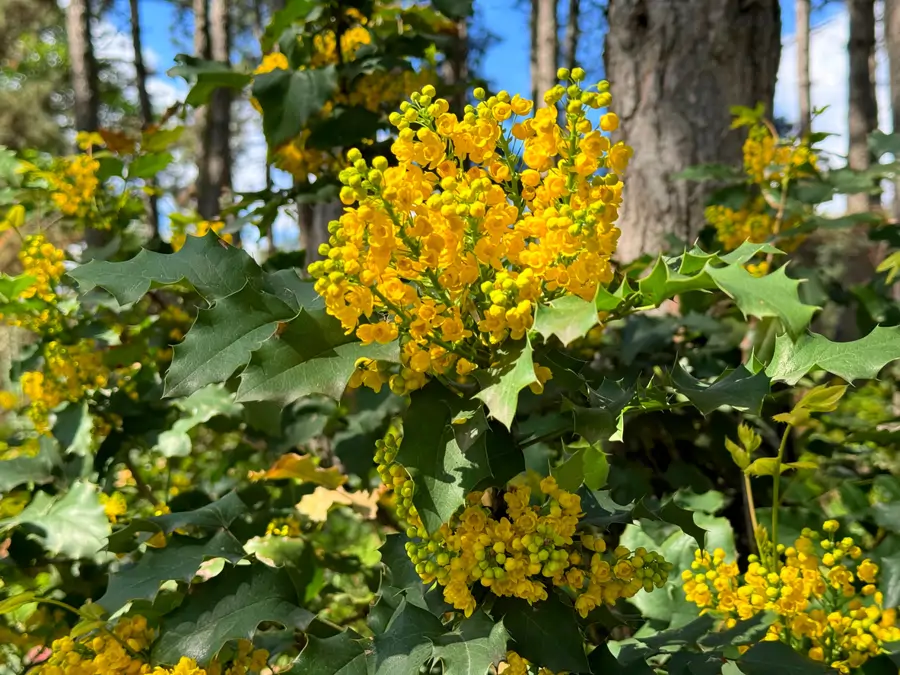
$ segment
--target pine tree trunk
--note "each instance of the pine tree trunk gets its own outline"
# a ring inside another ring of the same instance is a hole
[[[580,31],[579,21],[580,19],[580,0],[569,0],[564,49],[564,62],[567,68],[572,69],[577,66],[577,53]]]
[[[230,143],[231,107],[231,92],[224,87],[214,91],[208,105],[206,123],[207,130],[205,135],[208,146],[203,150],[206,156],[207,181],[198,194],[198,211],[203,218],[209,220],[218,218],[220,210],[220,202],[224,192],[231,189],[231,156]],[[226,64],[230,63],[230,31],[229,0],[210,0],[208,20],[209,52],[212,60]]]
[[[618,222],[621,232],[618,259],[624,261],[665,249],[671,236],[691,243],[704,224],[703,211],[711,186],[674,179],[673,175],[695,164],[713,162],[740,165],[742,158],[742,135],[730,130],[730,106],[764,103],[771,112],[780,53],[780,12],[778,0],[757,0],[751,3],[740,0],[609,0],[605,63],[613,97],[613,108],[622,118],[617,137],[632,146],[635,154],[626,174],[624,201]]]
[[[534,74],[535,78],[532,82],[532,89],[536,91],[535,106],[544,108],[546,104],[543,100],[543,94],[557,83],[556,73],[558,65],[558,41],[557,0],[531,0],[536,4],[537,8],[534,14],[536,23],[534,31],[535,42],[533,48],[535,63]]]
[[[885,0],[884,31],[889,59],[890,87],[890,95],[892,115],[892,130],[894,134],[900,134],[900,0]],[[900,177],[896,180],[893,204],[893,218],[900,223]]]
[[[796,0],[796,42],[799,108],[801,133],[809,132],[811,121],[811,94],[810,71],[810,22],[811,0]]]
[[[138,0],[129,0],[132,37],[137,88],[142,121],[142,128],[146,129],[152,125],[154,118],[152,105],[147,88],[147,73],[142,50],[141,26]],[[159,240],[159,223],[158,200],[155,193],[156,183],[154,179],[149,179],[148,186],[154,192],[147,196],[148,214],[152,231],[152,240]]]
[[[194,127],[197,133],[198,145],[196,155],[198,174],[196,185],[196,196],[198,212],[206,218],[201,209],[205,205],[212,190],[210,179],[209,155],[211,126],[208,122],[209,112],[208,107],[199,107],[194,110]],[[193,0],[194,24],[194,56],[199,59],[208,60],[212,59],[209,26],[209,0]]]
[[[531,97],[536,103],[538,100],[538,90],[537,85],[538,79],[537,56],[537,36],[538,14],[538,0],[530,0],[530,13],[529,18],[530,40],[530,75]]]
[[[868,145],[868,135],[877,128],[877,105],[871,65],[875,48],[875,31],[874,0],[847,0],[850,21],[848,50],[849,62],[848,111],[849,135],[848,166],[855,170],[865,170],[871,165],[871,155]],[[848,213],[864,212],[878,207],[878,197],[865,194],[848,195]]]
[[[75,126],[78,131],[96,131],[99,127],[99,86],[97,62],[94,54],[91,27],[92,12],[90,0],[70,0],[66,12],[66,27],[72,75],[72,83],[74,94],[74,104]]]

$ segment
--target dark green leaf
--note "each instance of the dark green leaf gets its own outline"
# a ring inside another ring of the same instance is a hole
[[[236,370],[246,365],[255,350],[275,333],[279,323],[293,318],[297,312],[274,296],[255,290],[248,285],[239,291],[220,300],[210,309],[200,311],[196,320],[182,343],[175,346],[173,360],[166,377],[164,397],[188,395],[211,383],[225,382]]]
[[[589,391],[590,408],[574,407],[575,423],[575,431],[590,443],[601,443],[621,434],[624,422],[623,415],[626,408],[634,398],[635,392],[635,386],[623,388],[620,383],[606,378],[597,389]]]
[[[226,63],[204,60],[183,54],[178,54],[175,59],[179,64],[169,70],[167,74],[171,77],[182,77],[190,83],[194,83],[185,100],[185,104],[196,107],[208,102],[213,92],[219,88],[242,89],[251,81],[252,75],[232,70]]]
[[[485,440],[483,435],[464,452],[460,446],[451,424],[460,408],[461,400],[437,382],[432,382],[423,389],[412,392],[410,405],[403,417],[403,440],[396,460],[409,470],[416,484],[414,501],[426,530],[435,532],[464,503],[465,495],[483,479],[490,475]]]
[[[483,388],[474,395],[486,404],[491,416],[510,429],[518,404],[519,392],[530,384],[539,382],[534,371],[533,352],[530,342],[527,338],[524,340],[506,344],[498,350],[500,354],[498,364],[478,379]]]
[[[262,345],[252,356],[249,364],[242,374],[237,396],[239,401],[273,400],[285,404],[312,394],[322,394],[339,401],[356,366],[356,361],[361,357],[394,362],[400,361],[398,343],[363,345],[352,336],[346,336],[337,321],[319,312],[317,316],[303,309],[298,317],[290,322],[282,333]]]
[[[318,113],[337,87],[336,69],[333,65],[328,67],[293,71],[279,70],[257,76],[253,83],[253,95],[259,102],[263,110],[263,127],[266,138],[270,147],[277,147],[297,136],[312,116]]]
[[[891,154],[896,157],[900,157],[900,131],[889,134],[877,130],[869,135],[868,142],[869,147],[876,158],[880,158],[883,154]]]
[[[547,340],[554,335],[566,346],[587,334],[598,322],[596,302],[587,301],[575,295],[566,295],[545,305],[538,305],[536,312],[533,329]]]
[[[128,179],[134,179],[136,178],[141,179],[151,178],[155,176],[169,165],[173,160],[172,154],[167,152],[161,153],[153,153],[141,155],[128,165]]]
[[[859,379],[873,379],[887,363],[900,358],[900,327],[888,327],[876,326],[868,335],[855,341],[843,343],[832,342],[822,335],[814,334],[803,336],[795,344],[784,334],[776,338],[774,353],[766,372],[773,381],[781,381],[794,385],[809,372],[818,369],[834,374],[849,382]]]
[[[367,659],[363,639],[351,630],[346,630],[336,635],[323,639],[311,635],[307,635],[307,644],[295,662],[285,675],[367,675]]]
[[[834,672],[825,665],[811,660],[797,652],[791,647],[779,641],[764,641],[758,643],[745,653],[738,662],[741,671],[746,675],[771,675],[776,672],[780,675],[814,675]]]
[[[432,0],[436,9],[449,18],[456,20],[463,19],[472,15],[473,7],[473,0]]]
[[[709,384],[696,379],[677,365],[671,376],[671,380],[677,392],[686,396],[693,405],[706,416],[720,407],[726,405],[741,411],[759,414],[763,401],[769,392],[769,377],[763,372],[753,374],[742,365]]]
[[[211,558],[224,558],[234,563],[244,557],[243,546],[228,532],[223,530],[206,540],[176,535],[172,535],[164,548],[148,548],[137,563],[125,566],[110,575],[106,593],[96,602],[110,613],[115,613],[129,601],[141,599],[154,600],[162,582],[172,580],[191,582],[204,560]]]
[[[655,650],[665,647],[680,645],[695,646],[701,638],[709,633],[716,621],[710,614],[705,614],[682,626],[657,633],[651,636],[638,638],[645,644]]]
[[[382,116],[361,106],[347,107],[340,106],[336,108],[325,118],[311,126],[310,134],[307,140],[307,147],[326,150],[332,148],[354,146],[360,143],[363,139],[374,138],[383,125]]]
[[[434,645],[434,656],[443,663],[443,675],[486,675],[491,667],[499,664],[506,656],[508,636],[502,622],[494,623],[481,609],[470,617],[463,620],[455,630],[438,638]]]
[[[293,586],[285,570],[277,570],[261,565],[248,565],[228,568],[210,581],[199,585],[178,609],[165,618],[158,640],[154,643],[152,655],[155,662],[175,664],[183,657],[191,658],[204,667],[228,641],[240,639],[252,639],[261,622],[277,622],[288,628],[305,629],[315,615],[298,607]]]
[[[311,20],[321,14],[323,6],[314,0],[289,0],[281,9],[274,13],[260,41],[263,53],[268,53],[280,37],[283,32],[294,24]]]
[[[880,562],[881,570],[879,577],[879,585],[884,595],[884,607],[897,607],[900,603],[900,552],[889,557],[882,558]]]
[[[375,675],[418,675],[420,667],[432,657],[433,649],[432,643],[446,632],[439,619],[428,612],[407,602],[404,598],[399,604],[383,634],[375,636]]]
[[[753,644],[761,640],[768,630],[769,626],[777,620],[778,616],[772,612],[759,612],[748,619],[738,621],[733,627],[719,632],[709,634],[701,640],[702,646],[710,648],[722,648],[730,646]]]
[[[502,616],[504,625],[515,645],[511,647],[524,658],[539,666],[555,671],[585,672],[589,667],[584,652],[584,642],[578,627],[574,608],[564,603],[555,592],[551,591],[547,600],[530,605],[525,600],[505,597],[498,599],[493,610],[494,616]]]
[[[150,288],[153,283],[165,285],[188,281],[209,303],[240,291],[247,284],[248,278],[259,277],[259,268],[250,256],[242,250],[225,244],[213,232],[201,237],[187,237],[185,244],[177,253],[161,254],[144,249],[136,257],[124,262],[111,262],[94,260],[67,273],[77,281],[83,293],[98,287],[103,288],[112,294],[120,305],[129,305],[141,298]]]

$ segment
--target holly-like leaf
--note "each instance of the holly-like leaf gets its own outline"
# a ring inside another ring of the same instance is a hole
[[[185,412],[185,416],[175,421],[170,428],[160,433],[154,448],[166,457],[186,457],[191,453],[192,441],[188,432],[196,426],[207,422],[218,415],[237,416],[242,412],[242,407],[234,403],[233,394],[220,384],[214,384],[199,390],[186,398],[176,401],[173,406]]]
[[[252,80],[252,75],[233,70],[226,64],[221,62],[204,60],[183,54],[179,54],[174,58],[178,64],[166,73],[171,77],[183,77],[193,85],[185,100],[186,104],[195,107],[202,105],[208,102],[213,92],[219,88],[242,89]]]
[[[228,568],[211,580],[197,586],[180,607],[165,618],[159,638],[154,644],[152,654],[154,661],[170,664],[176,663],[183,657],[191,658],[204,667],[228,641],[242,639],[252,639],[261,622],[277,622],[288,628],[304,630],[314,618],[313,614],[296,605],[296,592],[286,571],[261,565],[247,565]]]
[[[235,371],[248,363],[252,352],[275,333],[279,323],[294,318],[296,311],[274,296],[257,290],[247,285],[237,292],[216,302],[212,308],[200,311],[196,320],[182,343],[175,346],[173,360],[166,377],[164,397],[188,395],[209,384],[226,381]]]
[[[82,292],[87,292],[98,286],[112,294],[120,305],[129,305],[141,298],[154,284],[165,285],[175,284],[185,281],[210,303],[240,291],[247,283],[248,279],[258,277],[260,270],[251,257],[243,250],[229,246],[223,242],[212,232],[202,237],[189,236],[181,250],[171,254],[161,254],[144,249],[133,258],[123,262],[110,262],[95,259],[68,272],[78,283]]]
[[[403,533],[387,535],[385,542],[379,550],[384,564],[387,570],[391,588],[402,592],[409,603],[427,611],[435,616],[440,617],[453,608],[443,600],[442,588],[438,586],[429,587],[424,584],[418,574],[405,549],[405,544],[410,541]]]
[[[701,639],[701,644],[706,647],[713,648],[753,644],[759,641],[768,631],[769,627],[779,618],[774,612],[764,611],[756,614],[748,619],[738,621],[733,627],[719,632],[709,634]]]
[[[313,635],[307,635],[307,644],[290,669],[284,675],[367,675],[367,656],[363,638],[349,629],[328,638],[320,638]]]
[[[677,392],[686,396],[693,405],[706,416],[720,407],[727,405],[741,411],[747,411],[759,414],[764,399],[769,393],[769,377],[763,372],[753,374],[742,365],[709,384],[695,378],[677,365],[671,376],[671,380]]]
[[[18,298],[21,293],[32,286],[37,279],[33,276],[24,274],[12,277],[0,272],[0,303],[7,303]]]
[[[591,444],[585,441],[579,443],[569,444],[568,448],[576,450],[564,463],[552,470],[552,474],[561,488],[568,491],[576,492],[583,482],[591,490],[599,490],[606,484],[609,473],[609,461],[599,444]]]
[[[242,374],[237,396],[239,401],[273,400],[285,404],[313,394],[322,394],[339,401],[360,357],[399,362],[399,343],[362,345],[355,337],[345,335],[338,321],[320,312],[314,314],[303,309],[298,317],[289,323],[283,331],[273,339],[266,341],[252,356],[249,364]]]
[[[634,386],[623,388],[620,383],[606,378],[596,390],[589,389],[589,395],[590,407],[573,406],[575,431],[590,443],[602,443],[614,437],[621,437],[624,426],[624,412],[634,398],[636,390]]]
[[[348,479],[337,468],[333,467],[325,469],[319,467],[317,458],[311,455],[301,455],[294,453],[288,453],[279,458],[270,469],[258,472],[250,472],[251,481],[292,479],[324,486],[330,489],[334,489],[344,484]]]
[[[534,330],[547,340],[554,335],[566,346],[575,340],[587,334],[598,322],[596,302],[587,301],[576,295],[566,295],[545,305],[538,305],[533,326]]]
[[[888,557],[884,557],[880,560],[881,570],[879,577],[879,585],[884,594],[884,607],[895,607],[900,605],[900,552]]]
[[[141,155],[128,165],[128,179],[144,179],[151,178],[155,176],[169,165],[174,159],[172,154],[168,152],[150,153]]]
[[[375,668],[374,675],[418,675],[421,666],[433,656],[433,642],[444,634],[445,630],[439,619],[427,611],[413,605],[402,599],[393,614],[384,632],[375,636]]]
[[[0,493],[8,492],[21,484],[44,484],[52,481],[52,473],[54,465],[58,463],[59,457],[52,439],[42,438],[40,442],[40,450],[36,456],[22,456],[0,461]]]
[[[791,336],[797,338],[806,328],[818,308],[801,302],[798,289],[801,282],[786,276],[785,267],[780,267],[772,273],[762,277],[755,277],[738,265],[731,265],[720,268],[708,268],[708,272],[719,288],[732,298],[745,317],[752,316],[759,318],[773,317],[778,318]]]
[[[110,613],[115,613],[129,601],[141,599],[154,600],[162,582],[172,580],[191,582],[204,560],[212,558],[223,558],[235,563],[246,555],[240,542],[227,531],[223,530],[207,539],[197,539],[173,534],[164,548],[148,548],[137,563],[125,566],[110,575],[106,593],[96,602]]]
[[[834,672],[827,665],[812,660],[794,650],[791,646],[779,641],[762,641],[753,646],[742,656],[738,662],[741,671],[747,675],[770,675],[775,672],[781,675],[816,675]]]
[[[873,379],[886,364],[900,357],[900,327],[888,327],[876,326],[869,334],[857,340],[844,343],[833,342],[821,335],[813,334],[803,336],[795,344],[785,334],[776,338],[774,353],[766,372],[773,381],[782,381],[793,386],[808,373],[814,370],[824,370],[850,382],[859,379]]]
[[[500,357],[498,363],[479,379],[483,389],[474,395],[485,403],[491,416],[510,428],[517,408],[519,392],[526,387],[538,381],[534,371],[533,352],[530,342],[527,338],[525,340],[509,343],[500,349]]]
[[[463,620],[455,630],[439,637],[434,643],[434,657],[440,660],[443,666],[443,675],[485,675],[506,656],[508,634],[502,622],[495,623],[480,609],[470,617]]]
[[[337,87],[337,70],[331,65],[326,67],[292,71],[278,70],[256,76],[253,83],[253,95],[258,101],[263,111],[263,131],[270,147],[277,147],[297,136],[309,119],[320,111]]]
[[[59,554],[76,559],[94,556],[102,549],[110,532],[110,526],[103,507],[100,503],[96,486],[79,480],[62,497],[52,497],[44,492],[37,492],[27,507],[15,517],[0,521],[0,530],[13,526],[27,526],[34,529],[31,536],[41,542],[45,549],[53,554]]]
[[[573,607],[563,603],[556,593],[551,591],[547,600],[530,605],[525,600],[505,597],[498,599],[493,608],[493,616],[503,616],[503,623],[516,646],[511,647],[524,658],[539,666],[555,671],[588,672],[589,668],[584,651],[584,641],[580,632]]]
[[[490,474],[484,433],[464,451],[459,443],[451,424],[463,402],[435,380],[424,388],[412,393],[410,405],[403,417],[403,439],[396,459],[409,470],[416,484],[414,503],[425,527],[430,532],[434,532],[463,504],[466,494]]]
[[[110,535],[107,547],[111,552],[120,553],[131,551],[136,546],[135,535],[142,533],[169,535],[177,529],[196,528],[206,531],[215,531],[228,528],[230,524],[247,510],[247,506],[235,492],[230,492],[220,499],[195,510],[177,512],[145,518],[135,518],[124,528]]]

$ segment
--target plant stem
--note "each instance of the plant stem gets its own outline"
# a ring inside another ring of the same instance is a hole
[[[783,434],[777,455],[773,478],[773,491],[771,541],[773,546],[773,566],[776,573],[778,572],[779,562],[777,548],[777,532],[779,503],[780,497],[779,492],[780,488],[781,468],[785,449],[788,437],[791,429],[791,425],[787,425]]]
[[[751,541],[755,541],[755,533],[758,528],[758,523],[755,511],[755,506],[750,479],[747,474],[743,474],[744,485],[747,502],[748,515],[752,529],[751,537]]]

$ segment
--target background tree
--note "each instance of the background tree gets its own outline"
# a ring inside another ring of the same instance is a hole
[[[771,110],[780,55],[780,9],[777,0],[748,3],[737,0],[610,0],[608,12],[609,30],[606,40],[605,63],[615,107],[622,119],[618,136],[634,149],[634,158],[628,169],[627,191],[642,198],[625,200],[619,220],[621,235],[619,258],[624,261],[664,247],[670,236],[690,242],[703,226],[703,210],[709,186],[678,181],[675,175],[696,163],[719,162],[736,166],[741,160],[742,137],[730,132],[730,106],[753,106],[762,101]]]
[[[580,31],[580,0],[569,0],[563,56],[565,66],[571,70],[577,65],[577,54]]]
[[[849,62],[848,103],[848,119],[849,137],[848,164],[851,169],[864,170],[870,166],[872,159],[867,137],[877,128],[878,118],[873,68],[875,48],[875,0],[848,0],[849,24],[848,58]],[[859,193],[848,196],[848,213],[864,212],[879,205],[879,198],[875,195]]]
[[[798,88],[799,110],[800,117],[799,121],[801,130],[806,131],[810,130],[811,116],[810,52],[810,24],[811,0],[796,0],[795,9]]]
[[[94,51],[91,27],[92,19],[91,0],[70,0],[66,15],[66,22],[74,100],[75,127],[79,130],[94,131],[99,127],[99,83],[97,62]]]
[[[141,31],[141,24],[139,6],[139,0],[129,0],[130,19],[136,81],[141,117],[141,127],[145,130],[149,128],[153,122],[154,116],[152,104],[147,87],[147,69],[144,61]],[[154,237],[158,237],[159,223],[158,198],[153,191],[148,197],[148,216]],[[149,182],[150,189],[156,191],[156,181],[152,179]]]
[[[890,88],[890,94],[892,117],[892,127],[893,133],[900,133],[900,0],[886,0],[884,18],[884,32],[889,58]],[[893,215],[895,220],[900,221],[900,180],[896,180],[893,204]]]
[[[535,25],[532,32],[533,38],[532,50],[534,62],[532,89],[541,92],[548,91],[556,82],[556,73],[558,66],[559,51],[558,36],[557,0],[532,0],[534,7],[532,14]],[[546,105],[538,94],[535,98],[535,106],[542,107]]]

